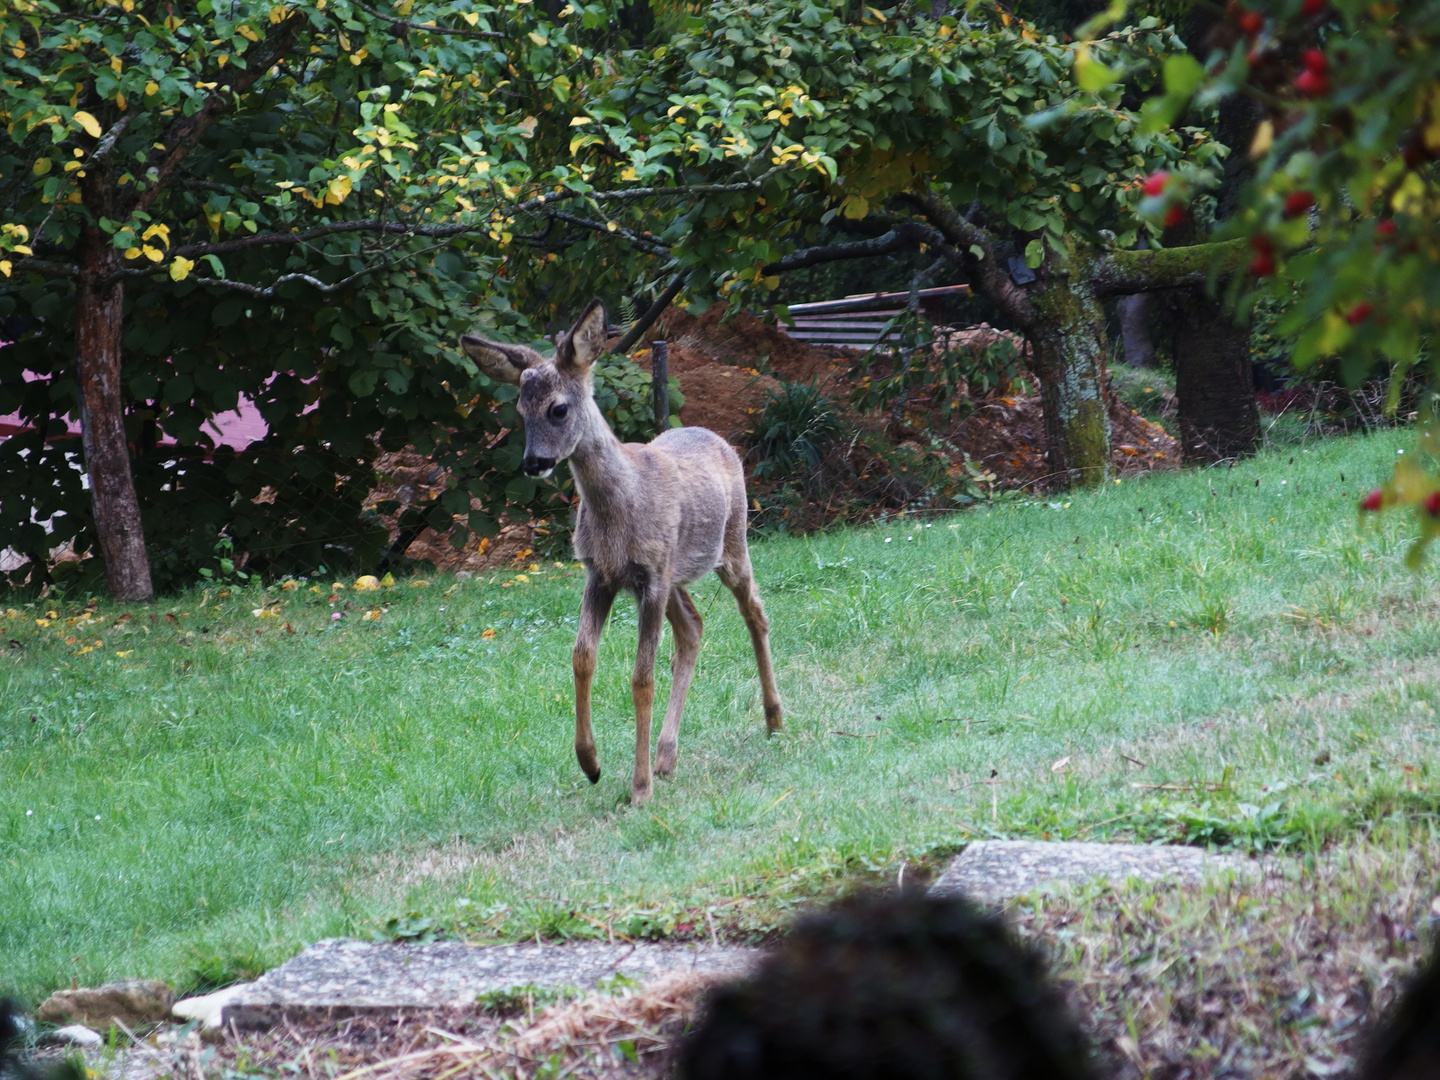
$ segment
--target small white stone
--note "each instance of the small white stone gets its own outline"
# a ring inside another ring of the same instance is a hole
[[[101,1045],[104,1041],[100,1034],[88,1027],[80,1024],[72,1024],[54,1030],[50,1035],[50,1039],[55,1042],[84,1047]]]
[[[207,995],[184,999],[175,1003],[172,1007],[172,1016],[184,1021],[201,1021],[205,1029],[213,1030],[221,1027],[224,1007],[253,984],[240,983],[219,990]]]

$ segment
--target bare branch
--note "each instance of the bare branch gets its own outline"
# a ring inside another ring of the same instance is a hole
[[[872,257],[905,250],[916,250],[922,243],[942,248],[951,248],[944,236],[937,230],[918,222],[903,222],[895,225],[884,234],[862,241],[812,247],[793,252],[764,267],[762,271],[766,276],[835,261]]]
[[[970,283],[1004,310],[1007,315],[1026,327],[1037,321],[1038,313],[1028,294],[1014,282],[995,256],[992,238],[986,230],[970,221],[970,215],[962,216],[943,199],[927,192],[902,195],[903,200],[920,209],[953,247]],[[977,256],[973,249],[978,249],[981,254]]]
[[[31,271],[49,276],[66,277],[75,277],[78,273],[78,266],[74,264],[59,262],[40,258],[30,257],[15,263],[12,272]]]
[[[119,137],[129,125],[136,113],[130,112],[123,116],[108,130],[103,134],[90,154],[84,161],[81,167],[87,170],[94,167],[103,161],[112,151]]]
[[[674,300],[688,279],[692,271],[682,270],[672,280],[667,288],[635,323],[616,346],[614,352],[623,356],[628,352]]]
[[[550,211],[546,216],[604,235],[613,235],[623,239],[642,252],[653,255],[668,255],[670,250],[669,246],[655,238],[642,235],[616,223],[598,222],[557,211]]]

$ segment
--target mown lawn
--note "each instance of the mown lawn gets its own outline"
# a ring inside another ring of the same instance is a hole
[[[1440,636],[1432,575],[1403,570],[1408,520],[1360,533],[1353,506],[1414,436],[1398,431],[1276,450],[1235,468],[1154,476],[1059,500],[1000,503],[956,516],[754,543],[753,554],[768,613],[789,734],[766,739],[748,640],[729,596],[713,578],[693,590],[708,631],[682,734],[680,768],[645,807],[628,807],[634,605],[621,604],[602,647],[595,704],[604,778],[592,788],[572,761],[569,659],[582,573],[569,563],[475,580],[332,594],[332,582],[199,590],[146,607],[10,601],[0,630],[0,850],[0,987],[33,999],[59,984],[152,975],[192,988],[259,972],[321,936],[452,932],[476,938],[656,933],[761,934],[802,901],[853,877],[917,873],[977,835],[1166,839],[1251,848],[1322,846],[1434,818]]]

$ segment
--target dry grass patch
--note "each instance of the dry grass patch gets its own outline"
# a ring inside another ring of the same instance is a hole
[[[1276,863],[1262,879],[1209,886],[1201,890],[1099,889],[1016,906],[1011,913],[1022,936],[1041,940],[1052,953],[1055,975],[1070,982],[1075,1007],[1117,1079],[1184,1080],[1236,1075],[1262,1080],[1349,1075],[1367,1033],[1421,960],[1435,908],[1440,845],[1432,835],[1421,842],[1346,848],[1316,858]]]

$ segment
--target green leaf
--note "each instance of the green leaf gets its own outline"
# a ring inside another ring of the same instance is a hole
[[[1026,245],[1024,257],[1027,268],[1036,269],[1041,265],[1044,259],[1044,245],[1041,239],[1033,239]]]

